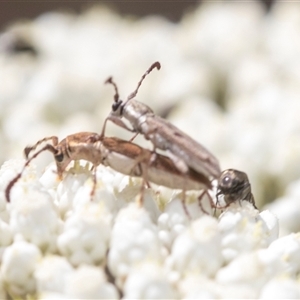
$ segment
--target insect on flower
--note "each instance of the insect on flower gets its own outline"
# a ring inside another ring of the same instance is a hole
[[[118,88],[111,77],[107,79],[106,83],[112,84],[115,90],[114,101],[111,112],[104,123],[101,135],[104,136],[106,124],[108,120],[125,129],[138,134],[142,134],[146,139],[151,141],[153,145],[153,151],[160,149],[166,151],[168,155],[172,160],[177,169],[181,171],[181,173],[185,173],[192,168],[197,172],[202,174],[208,178],[218,179],[221,172],[218,160],[203,146],[168,121],[154,114],[151,108],[141,102],[133,99],[137,94],[140,86],[147,75],[155,68],[160,69],[160,62],[154,62],[141,78],[134,92],[130,94],[124,102],[119,98]],[[131,129],[122,119],[125,118],[131,125]]]
[[[229,206],[233,202],[245,200],[249,202],[253,205],[255,209],[257,209],[253,195],[251,191],[251,185],[248,178],[247,174],[243,172],[233,169],[228,169],[223,171],[218,181],[218,187],[216,196],[217,200],[216,208],[225,208]],[[225,206],[221,207],[218,206],[219,198],[222,194],[225,202]]]
[[[143,181],[141,195],[145,185],[149,182],[175,189],[190,190],[205,190],[211,188],[211,182],[202,174],[197,172],[190,168],[185,174],[182,174],[168,157],[160,154],[156,154],[153,160],[149,163],[153,156],[153,152],[143,148],[131,142],[112,137],[104,137],[96,133],[88,132],[81,132],[68,136],[59,142],[56,136],[47,137],[38,141],[34,146],[26,147],[24,151],[27,160],[22,170],[11,180],[6,189],[5,193],[7,201],[10,202],[10,191],[15,184],[21,177],[23,172],[30,162],[40,154],[45,151],[50,151],[54,156],[57,168],[58,179],[62,179],[63,174],[70,162],[83,159],[92,163],[93,167],[93,177],[94,183],[91,192],[91,197],[94,195],[96,187],[96,169],[99,164],[111,167],[114,170],[124,174],[136,177],[142,177]],[[47,143],[42,148],[29,157],[32,152],[37,149],[37,147],[43,143]]]

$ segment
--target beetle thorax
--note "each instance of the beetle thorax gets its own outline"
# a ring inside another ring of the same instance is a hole
[[[145,120],[145,116],[149,115],[153,115],[153,112],[151,108],[150,108],[146,105],[138,101],[131,99],[133,100],[128,101],[124,107],[123,108],[123,117],[129,121],[134,128],[138,128],[141,123]]]

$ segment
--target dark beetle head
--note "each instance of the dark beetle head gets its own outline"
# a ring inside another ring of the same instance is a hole
[[[64,158],[64,154],[62,152],[58,152],[54,157],[56,162],[61,163],[62,162]]]
[[[231,169],[227,169],[221,173],[221,175],[218,181],[218,187],[224,194],[229,193],[236,192],[244,188],[244,186],[249,184],[249,180],[247,174],[243,172],[237,170]]]
[[[111,114],[115,116],[122,116],[123,110],[124,105],[122,100],[118,99],[118,101],[114,102],[112,105],[112,109]]]
[[[57,145],[56,151],[54,154],[54,158],[56,163],[57,169],[57,173],[60,180],[62,179],[62,177],[63,173],[68,165],[71,161],[72,160],[69,156],[67,150],[67,143],[65,139],[63,140],[62,140],[58,146]]]
[[[225,203],[228,205],[233,202],[238,201],[246,200],[253,204],[256,209],[254,198],[251,192],[251,186],[247,174],[243,172],[233,169],[227,169],[221,173],[221,175],[218,181],[218,185],[217,198],[218,200],[218,196],[223,195]]]

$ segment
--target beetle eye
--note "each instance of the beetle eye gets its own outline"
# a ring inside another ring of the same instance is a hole
[[[222,181],[222,182],[224,185],[228,185],[231,181],[231,178],[229,176],[225,176]]]
[[[64,156],[62,152],[61,154],[55,155],[55,160],[58,162],[62,162],[64,158]]]
[[[114,112],[118,110],[118,109],[122,103],[122,101],[117,101],[119,102],[114,102],[112,106],[112,109]]]

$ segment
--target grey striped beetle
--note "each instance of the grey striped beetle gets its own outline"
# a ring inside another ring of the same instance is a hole
[[[106,83],[112,84],[115,90],[114,101],[110,115],[106,119],[104,123],[101,135],[104,136],[106,124],[108,120],[125,129],[138,134],[142,134],[146,139],[151,141],[153,145],[153,151],[160,149],[165,151],[174,163],[178,170],[185,174],[191,168],[209,178],[218,179],[221,173],[218,160],[206,148],[166,120],[154,114],[151,108],[141,102],[133,99],[137,94],[140,86],[147,75],[155,68],[160,69],[160,62],[154,62],[141,78],[134,92],[130,94],[125,102],[120,99],[117,86],[111,77],[107,79]],[[131,128],[126,125],[122,118],[126,119],[131,124]]]

